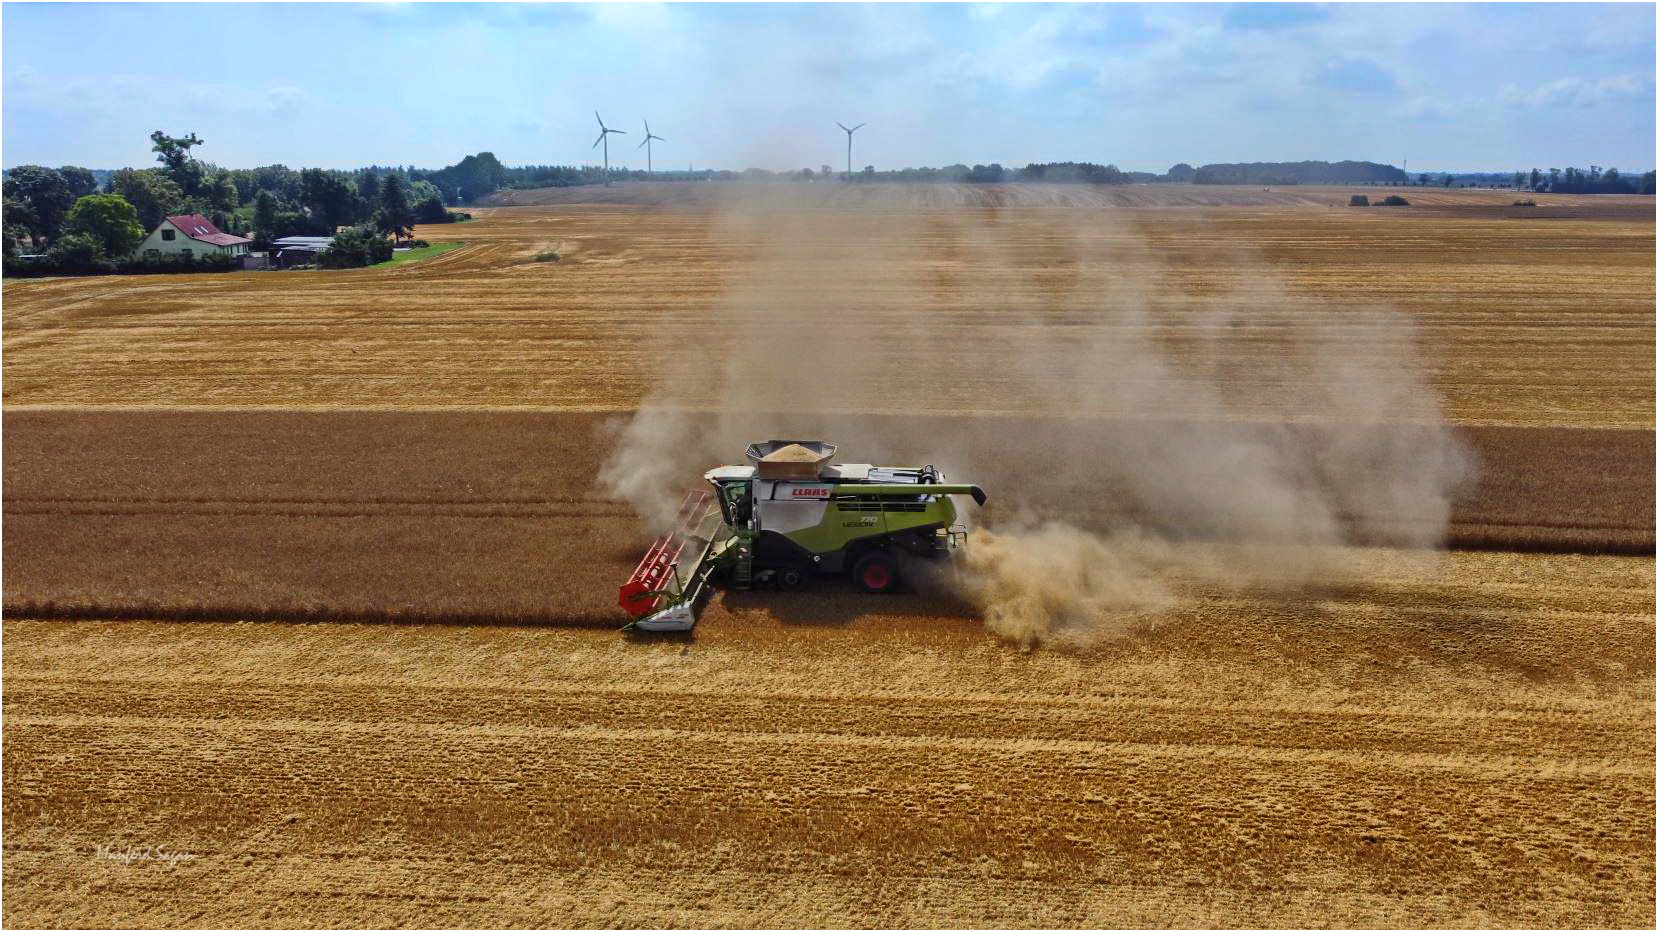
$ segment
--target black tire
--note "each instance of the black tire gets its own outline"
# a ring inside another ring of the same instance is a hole
[[[780,588],[785,590],[798,588],[805,582],[805,574],[797,567],[786,567],[778,571],[778,583]]]
[[[851,575],[854,584],[865,592],[878,594],[890,592],[896,587],[898,580],[898,567],[896,561],[886,553],[879,551],[873,551],[858,559],[852,568]]]

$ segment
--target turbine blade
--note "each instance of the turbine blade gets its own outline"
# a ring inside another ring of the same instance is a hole
[[[665,138],[659,136],[655,136],[651,138],[653,138],[657,140],[658,141],[666,141]]]
[[[599,125],[603,130],[604,125],[600,116],[597,110],[594,111],[596,120],[597,120]]]
[[[597,148],[604,139],[606,133],[601,132],[592,147]]]
[[[653,137],[648,136],[635,148],[643,148]]]
[[[860,123],[850,131],[854,132],[858,129],[860,129],[868,123]]]
[[[836,121],[836,125],[845,131],[850,132],[852,130],[848,130],[846,126],[838,121]]]

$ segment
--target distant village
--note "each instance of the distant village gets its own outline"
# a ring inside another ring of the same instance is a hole
[[[431,247],[413,236],[414,225],[469,221],[470,214],[447,209],[445,193],[428,176],[450,183],[449,200],[464,196],[456,180],[466,173],[373,167],[351,172],[266,166],[253,169],[223,169],[195,158],[192,151],[204,143],[194,134],[176,138],[159,131],[150,135],[158,167],[99,172],[79,167],[20,166],[7,171],[4,183],[4,271],[7,276],[254,270],[306,267],[351,268],[391,261],[397,254]],[[487,182],[478,180],[472,190],[482,190]]]

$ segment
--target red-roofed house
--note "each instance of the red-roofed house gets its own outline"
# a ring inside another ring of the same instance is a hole
[[[220,231],[209,219],[197,214],[166,216],[160,224],[139,246],[137,252],[138,256],[189,255],[196,258],[215,254],[239,256],[247,252],[251,239]]]

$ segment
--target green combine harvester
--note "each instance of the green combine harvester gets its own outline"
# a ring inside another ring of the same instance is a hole
[[[748,465],[723,466],[704,474],[712,489],[690,492],[680,507],[676,530],[657,539],[619,593],[619,605],[633,617],[627,628],[648,631],[686,631],[694,626],[700,601],[712,582],[735,589],[798,587],[815,575],[847,573],[862,590],[874,593],[891,591],[898,582],[900,553],[926,558],[944,558],[964,543],[967,530],[957,523],[953,495],[970,495],[981,507],[987,498],[978,486],[945,483],[935,467],[879,467],[866,464],[829,464],[837,446],[819,441],[772,440],[747,446]]]

